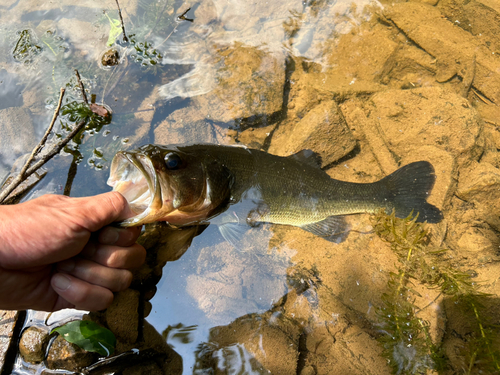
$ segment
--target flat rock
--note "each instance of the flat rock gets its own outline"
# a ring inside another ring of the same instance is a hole
[[[206,116],[212,120],[227,123],[231,122],[236,119],[244,121],[251,125],[258,123],[266,123],[267,117],[281,110],[283,99],[283,86],[285,79],[285,68],[283,56],[264,52],[257,48],[236,43],[231,46],[219,47],[215,52],[219,61],[215,75],[217,86],[211,91],[203,95],[193,97],[194,102]]]
[[[450,20],[454,22],[460,27],[469,32],[475,36],[479,36],[493,52],[497,51],[500,47],[500,4],[495,0],[475,0],[463,2],[452,0],[444,0],[438,2],[438,7],[443,14]]]
[[[334,100],[330,101],[324,101],[307,113],[301,120],[294,124],[284,124],[277,129],[273,135],[270,147],[268,151],[272,154],[283,156],[287,156],[305,149],[309,149],[321,155],[323,167],[336,161],[351,152],[356,145],[356,141],[352,135],[346,123],[338,106]]]
[[[375,94],[364,107],[365,113],[370,113],[370,117],[375,119],[381,134],[390,150],[399,157],[408,156],[411,149],[418,153],[418,147],[426,145],[432,145],[451,154],[456,161],[459,167],[465,166],[478,159],[484,149],[483,124],[478,114],[463,97],[438,87],[428,87],[409,90],[389,90]],[[425,159],[425,154],[419,153],[419,158]]]
[[[248,373],[250,369],[258,373],[268,373],[280,375],[297,374],[297,368],[299,337],[302,330],[298,323],[283,317],[276,318],[270,311],[263,314],[251,314],[237,319],[227,326],[214,327],[210,330],[209,345],[218,348],[211,355],[218,363],[217,368],[223,371],[222,373]]]
[[[496,104],[500,104],[500,73],[498,69],[500,62],[500,57],[489,50],[479,39],[443,17],[438,8],[422,3],[406,2],[387,7],[385,11],[386,17],[395,23],[399,29],[424,50],[437,59],[437,68],[436,79],[440,82],[446,81],[457,75],[465,79],[467,71],[474,70],[472,85]]]
[[[8,311],[0,310],[0,373],[4,367],[6,354],[11,344],[15,343],[17,338],[12,338],[14,327],[20,314],[16,311]]]

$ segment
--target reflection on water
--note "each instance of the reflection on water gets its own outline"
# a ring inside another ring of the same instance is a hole
[[[136,42],[128,45],[109,32],[119,17],[113,3],[104,5],[93,0],[48,2],[4,0],[0,7],[0,179],[4,181],[17,159],[31,150],[50,121],[60,87],[68,89],[65,104],[81,101],[73,69],[78,68],[88,92],[113,110],[112,123],[85,132],[80,142],[69,145],[82,157],[64,153],[46,166],[48,173],[26,199],[46,193],[89,195],[108,191],[107,181],[111,159],[118,150],[134,149],[147,143],[170,144],[202,142],[246,145],[284,157],[308,148],[320,154],[323,168],[335,179],[371,183],[414,161],[428,160],[435,166],[436,182],[428,201],[444,210],[445,221],[431,226],[433,247],[452,249],[446,255],[452,268],[469,272],[494,298],[485,299],[483,310],[460,310],[454,299],[415,281],[412,293],[413,316],[429,328],[424,339],[437,345],[450,373],[498,371],[493,329],[498,322],[498,234],[500,227],[498,104],[500,97],[498,6],[488,1],[459,1],[383,3],[364,1],[202,1],[133,0],[121,2],[126,29]],[[366,214],[348,218],[351,232],[346,232],[340,243],[331,243],[295,227],[265,226],[239,250],[227,243],[214,225],[173,231],[160,225],[149,225],[142,240],[150,250],[146,267],[137,272],[133,291],[116,297],[130,308],[118,305],[94,319],[130,322],[130,331],[117,324],[116,330],[127,367],[137,359],[135,349],[142,353],[139,361],[151,371],[166,372],[164,365],[186,374],[232,373],[315,374],[385,374],[400,365],[400,373],[437,365],[439,361],[417,351],[418,340],[397,345],[389,366],[377,339],[390,337],[379,315],[394,276],[405,266],[372,230]],[[120,64],[104,68],[100,60],[114,40]],[[116,371],[115,364],[103,363],[93,373]],[[24,363],[17,373],[42,371],[40,367]],[[190,22],[175,19],[189,8]],[[148,323],[142,329],[139,320],[143,315]],[[55,133],[65,131],[58,122]]]

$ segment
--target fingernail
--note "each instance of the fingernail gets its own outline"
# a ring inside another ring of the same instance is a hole
[[[107,227],[109,228],[106,228],[100,233],[99,238],[99,242],[102,244],[110,245],[115,244],[119,237],[119,234],[117,230],[113,228]]]
[[[65,290],[69,288],[71,284],[71,280],[69,278],[62,274],[55,274],[52,278],[52,286],[57,289],[61,290]]]
[[[68,272],[70,272],[74,270],[76,264],[74,260],[71,259],[57,263],[57,269],[60,270]]]

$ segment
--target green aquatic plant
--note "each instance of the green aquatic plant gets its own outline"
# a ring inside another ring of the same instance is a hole
[[[481,300],[487,296],[479,290],[477,284],[473,282],[469,273],[462,272],[449,264],[448,259],[443,256],[448,250],[444,249],[437,249],[430,244],[430,237],[425,223],[417,223],[416,218],[411,215],[404,219],[396,218],[394,212],[389,216],[382,211],[373,217],[374,230],[381,239],[389,243],[392,250],[399,258],[398,273],[390,273],[387,292],[382,295],[383,306],[379,309],[379,318],[385,334],[378,339],[383,347],[383,354],[387,359],[395,374],[417,374],[426,373],[427,369],[443,370],[448,364],[441,345],[432,341],[430,333],[430,323],[417,316],[420,310],[415,301],[420,296],[413,286],[415,282],[440,291],[444,295],[449,297],[472,313],[474,337],[469,346],[468,374],[476,364],[496,372],[500,372],[500,357],[494,346],[495,334],[483,310]]]
[[[115,43],[117,39],[122,33],[121,23],[119,19],[113,19],[109,17],[107,13],[103,13],[107,18],[110,24],[110,31],[108,37],[107,46],[111,46]]]
[[[94,130],[95,132],[99,132],[103,126],[109,124],[111,121],[111,114],[104,116],[94,112],[86,103],[74,101],[64,105],[61,109],[61,113],[66,116],[72,122],[76,123],[81,121],[85,121],[86,123],[84,130]]]
[[[39,45],[38,41],[34,32],[28,29],[26,29],[17,33],[18,37],[16,44],[12,53],[13,58],[17,61],[23,63],[28,66],[31,65],[35,57],[40,54],[43,50],[42,46]]]
[[[142,67],[148,68],[149,67],[155,67],[162,62],[163,56],[160,52],[155,49],[153,43],[149,42],[146,40],[142,42],[136,39],[134,34],[129,35],[130,43],[133,48],[131,55],[132,60],[137,63]],[[154,69],[154,73],[156,73],[156,69]]]

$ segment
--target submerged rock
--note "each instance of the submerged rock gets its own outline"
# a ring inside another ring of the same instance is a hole
[[[282,316],[278,313],[267,312],[263,314],[252,314],[239,318],[227,326],[214,327],[210,331],[209,342],[202,345],[197,355],[196,369],[200,371],[213,371],[217,374],[236,373],[251,373],[285,375],[297,373],[297,369],[299,338],[301,331],[300,325],[293,321]]]
[[[458,95],[438,87],[428,87],[409,90],[389,90],[375,94],[365,106],[365,113],[369,113],[371,118],[376,118],[382,135],[391,151],[399,157],[410,155],[412,150],[418,153],[418,147],[426,145],[432,145],[451,154],[459,167],[466,166],[479,158],[484,149],[483,125],[478,113],[472,108],[467,100]],[[419,154],[424,160],[426,155]]]
[[[352,151],[356,145],[356,140],[351,133],[336,102],[332,100],[328,101],[324,101],[312,109],[299,121],[294,124],[283,124],[274,132],[269,152],[276,155],[287,156],[305,149],[312,150],[320,155],[323,166],[328,165],[338,160]]]
[[[500,73],[498,69],[500,58],[482,44],[478,37],[472,35],[468,32],[457,26],[450,20],[444,18],[438,8],[423,3],[413,2],[395,4],[391,7],[386,8],[386,16],[414,42],[428,53],[436,58],[436,81],[441,82],[447,81],[456,75],[460,76],[464,82],[471,81],[467,84],[476,88],[490,100],[498,105],[500,101]]]
[[[119,61],[119,54],[117,50],[115,49],[109,49],[103,54],[101,58],[101,62],[103,66],[113,66],[118,65]]]
[[[67,342],[62,336],[58,335],[51,345],[46,360],[46,364],[49,369],[60,369],[77,372],[83,368],[92,364],[95,358],[95,354],[86,351],[74,344]]]
[[[212,120],[227,123],[236,120],[241,120],[250,125],[258,123],[267,123],[267,117],[279,112],[282,108],[283,96],[283,86],[285,79],[285,67],[283,57],[276,54],[268,53],[258,48],[237,43],[232,46],[215,48],[215,58],[219,61],[216,76],[217,84],[210,92],[193,98],[194,103]]]

